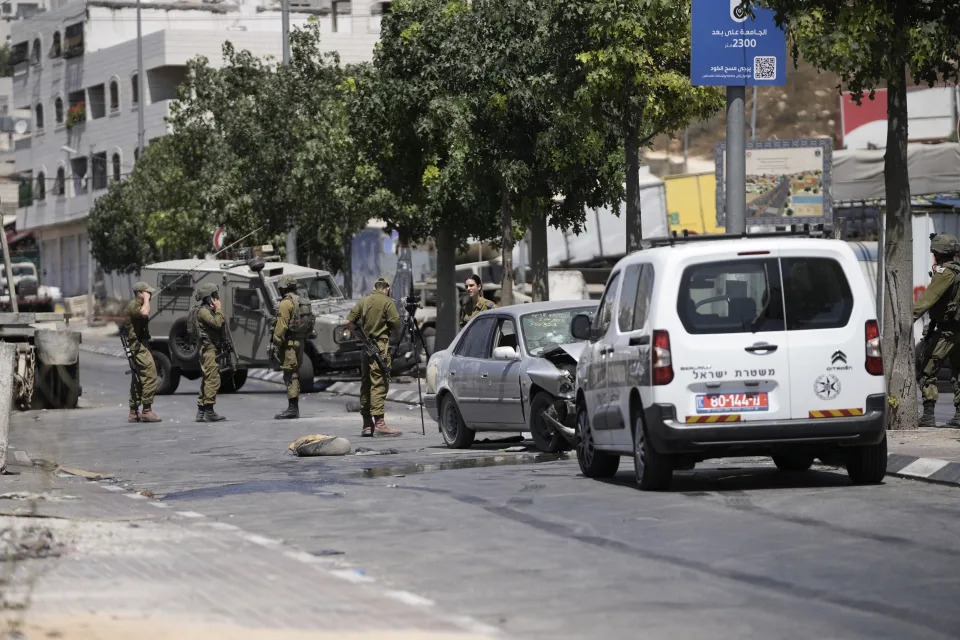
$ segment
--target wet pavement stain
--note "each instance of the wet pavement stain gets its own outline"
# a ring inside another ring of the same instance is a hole
[[[368,467],[362,470],[361,477],[369,478],[399,476],[437,471],[532,464],[570,460],[571,454],[567,452],[555,454],[540,453],[504,456],[489,456],[448,460],[432,463],[417,463]]]
[[[329,483],[306,483],[302,481],[257,481],[259,482],[240,483],[186,490],[166,494],[161,498],[165,501],[172,500],[188,500],[205,499],[261,493],[296,493],[325,498],[343,498],[343,493],[324,490],[319,488]]]

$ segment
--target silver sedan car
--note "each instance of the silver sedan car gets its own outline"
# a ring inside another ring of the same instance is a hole
[[[542,451],[555,452],[575,444],[575,412],[573,408],[576,365],[585,344],[570,335],[570,320],[579,313],[594,314],[598,303],[580,300],[523,304],[500,308],[479,314],[460,332],[448,349],[434,353],[427,364],[425,405],[431,417],[438,422],[445,442],[450,448],[469,448],[473,442],[477,431],[530,431],[537,447]]]

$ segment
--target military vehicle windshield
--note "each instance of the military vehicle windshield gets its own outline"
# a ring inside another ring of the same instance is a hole
[[[298,278],[297,295],[308,298],[312,301],[327,300],[333,298],[343,298],[342,294],[332,277],[328,276],[318,277],[312,277]]]

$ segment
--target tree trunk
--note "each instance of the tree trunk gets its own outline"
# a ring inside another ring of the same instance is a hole
[[[510,197],[508,189],[504,183],[502,188],[501,209],[502,251],[502,265],[503,269],[501,285],[501,295],[500,306],[508,306],[514,304],[513,248],[514,244]]]
[[[626,210],[625,214],[626,226],[626,250],[628,254],[639,249],[642,237],[641,206],[639,183],[639,141],[635,129],[631,126],[624,143],[626,169]]]
[[[547,222],[545,214],[540,213],[533,216],[530,228],[530,257],[532,276],[532,299],[536,302],[549,300],[548,258],[547,247]]]
[[[884,253],[885,273],[884,321],[882,343],[885,374],[887,378],[888,406],[887,429],[915,429],[918,425],[917,388],[914,373],[914,351],[912,305],[913,300],[912,253],[913,245],[907,153],[908,128],[905,66],[901,65],[888,79],[888,120],[885,165],[886,216]]]
[[[436,321],[435,350],[446,349],[453,340],[458,331],[457,319],[458,315],[458,292],[455,281],[456,259],[456,248],[455,235],[451,227],[445,226],[439,229],[436,238],[437,266],[437,312]]]
[[[347,229],[344,230],[343,253],[343,261],[342,265],[343,283],[344,294],[349,298],[353,298],[352,263],[352,246],[353,234]]]

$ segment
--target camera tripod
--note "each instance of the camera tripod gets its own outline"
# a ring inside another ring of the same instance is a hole
[[[423,412],[423,399],[420,379],[419,362],[420,346],[422,349],[428,362],[430,354],[420,329],[415,320],[415,315],[419,300],[414,296],[410,296],[405,301],[404,307],[405,313],[402,319],[403,327],[393,353],[395,359],[401,344],[406,336],[409,336],[413,346],[414,358],[414,366],[416,373],[418,392],[418,401],[420,412],[422,434],[425,435],[425,424]]]

